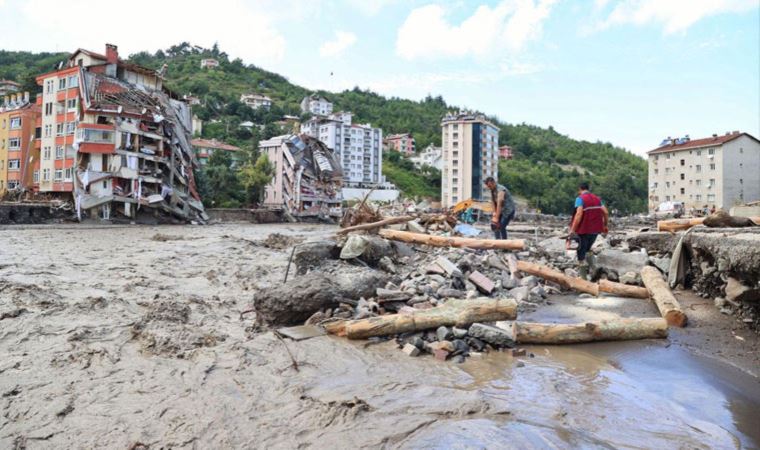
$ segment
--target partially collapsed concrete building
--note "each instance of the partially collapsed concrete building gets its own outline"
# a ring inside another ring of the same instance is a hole
[[[207,217],[195,186],[193,171],[196,164],[190,142],[192,126],[190,107],[163,87],[163,73],[119,60],[116,46],[107,45],[105,55],[77,49],[69,59],[67,67],[38,77],[37,81],[43,88],[42,99],[41,136],[42,158],[37,163],[35,178],[40,183],[35,187],[39,192],[72,193],[79,219],[86,216],[110,219],[117,215],[131,220],[146,214],[157,218],[204,221]],[[50,150],[56,148],[54,160]]]
[[[265,191],[264,206],[271,208],[280,209],[296,217],[313,216],[325,216],[339,217],[342,198],[341,193],[343,174],[340,164],[333,151],[317,139],[304,134],[278,136],[260,143],[260,150],[267,155],[275,170],[275,175]]]

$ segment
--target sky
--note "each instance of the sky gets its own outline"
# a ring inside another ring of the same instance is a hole
[[[406,0],[222,0],[197,6],[192,2],[135,0],[123,4],[86,0],[0,0],[0,50],[72,51],[80,47],[102,52],[106,42],[117,44],[122,55],[145,50],[152,52],[185,41],[208,48],[215,43],[231,56],[282,75],[306,88],[336,91],[360,86],[390,96],[414,99],[442,95],[448,103],[494,115],[507,122],[550,126],[572,138],[608,142],[641,154],[656,147],[666,136],[705,137],[739,129],[760,138],[760,0],[549,0],[434,1]]]

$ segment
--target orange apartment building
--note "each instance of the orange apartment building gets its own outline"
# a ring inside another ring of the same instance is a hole
[[[8,95],[0,99],[0,196],[7,191],[19,188],[29,188],[33,185],[32,174],[32,169],[34,162],[38,157],[38,153],[35,147],[35,130],[39,116],[39,108],[36,104],[30,103],[29,92]]]

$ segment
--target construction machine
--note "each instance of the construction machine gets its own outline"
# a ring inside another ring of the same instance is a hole
[[[452,207],[450,209],[449,213],[457,217],[461,214],[463,214],[462,221],[466,223],[474,223],[478,219],[473,216],[472,211],[481,211],[484,213],[493,213],[494,210],[492,202],[479,201],[472,199],[468,199],[459,202]]]

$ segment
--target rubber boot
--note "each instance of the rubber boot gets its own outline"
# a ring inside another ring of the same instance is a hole
[[[578,270],[579,276],[581,279],[588,280],[589,268],[588,263],[584,261],[580,261],[582,262],[579,262]]]

